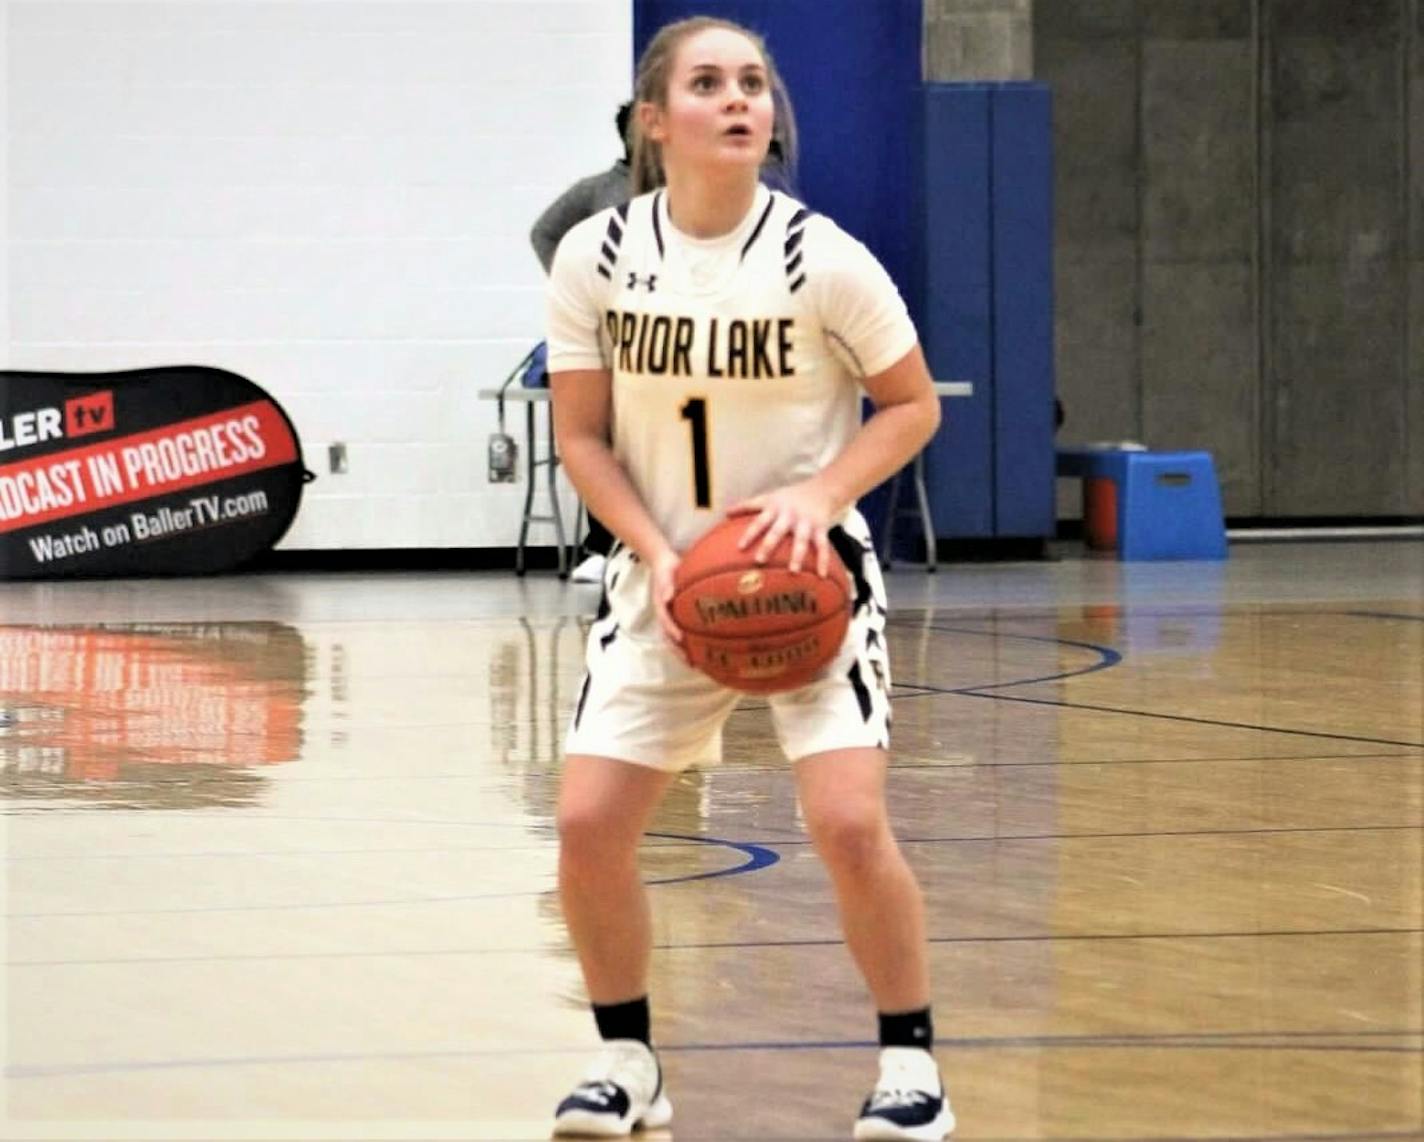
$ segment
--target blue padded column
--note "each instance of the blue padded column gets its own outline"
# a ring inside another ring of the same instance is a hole
[[[1052,252],[1053,235],[1051,101],[1048,86],[1037,83],[995,84],[992,94],[992,221],[994,384],[993,421],[995,535],[1005,536],[1050,536],[1055,532],[1053,307]]]
[[[926,476],[936,533],[939,538],[982,537],[994,535],[993,501],[992,408],[994,375],[992,311],[991,181],[990,176],[991,90],[987,85],[931,84],[924,87],[924,217],[922,238],[924,253],[920,332],[932,374],[938,380],[969,380],[975,385],[974,397],[943,400],[944,424],[926,452]]]

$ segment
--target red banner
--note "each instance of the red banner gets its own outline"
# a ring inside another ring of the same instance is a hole
[[[0,467],[0,534],[292,463],[297,459],[297,444],[281,412],[269,401],[262,400],[137,434]],[[102,423],[103,410],[95,409]]]

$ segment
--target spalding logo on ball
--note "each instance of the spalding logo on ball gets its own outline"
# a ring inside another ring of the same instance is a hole
[[[748,693],[769,693],[800,688],[816,678],[838,654],[848,629],[853,595],[849,574],[839,557],[832,550],[828,577],[822,579],[812,567],[793,572],[787,568],[793,541],[789,535],[780,542],[765,564],[756,564],[752,550],[738,550],[737,543],[750,521],[744,517],[727,519],[713,527],[686,552],[677,569],[670,614],[685,636],[684,646],[693,665],[722,684]]]

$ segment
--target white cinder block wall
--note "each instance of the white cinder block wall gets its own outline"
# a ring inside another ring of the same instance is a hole
[[[575,178],[605,168],[619,154],[612,119],[631,77],[631,2],[615,0],[0,0],[5,148],[0,149],[4,263],[0,278],[0,342],[6,369],[98,371],[180,363],[222,366],[252,378],[279,399],[299,428],[308,467],[317,473],[283,548],[508,547],[515,539],[524,486],[486,483],[486,440],[496,416],[475,391],[499,383],[543,332],[542,276],[526,236],[540,209]],[[346,442],[349,473],[327,472],[327,445]]]

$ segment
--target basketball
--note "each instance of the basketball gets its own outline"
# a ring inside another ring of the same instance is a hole
[[[830,554],[828,577],[816,574],[812,550],[799,572],[787,568],[794,539],[785,536],[764,564],[756,564],[752,549],[738,550],[737,543],[753,517],[745,516],[726,519],[702,536],[684,555],[675,574],[675,590],[670,609],[674,621],[685,635],[684,646],[693,665],[723,685],[748,693],[768,693],[796,689],[808,683],[836,657],[848,630],[853,596],[849,574],[834,550]]]

